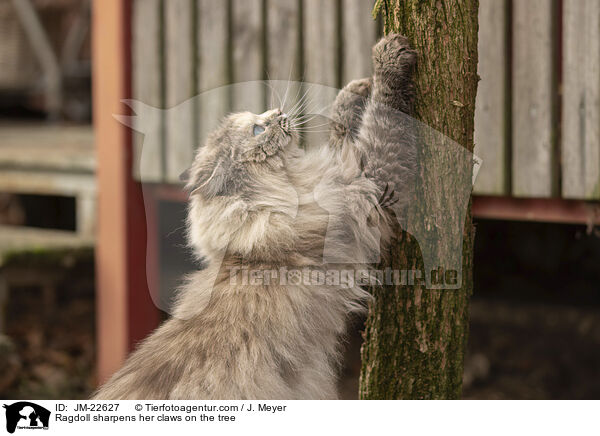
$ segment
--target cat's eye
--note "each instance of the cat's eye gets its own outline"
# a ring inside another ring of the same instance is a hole
[[[264,132],[265,130],[266,129],[262,126],[261,125],[255,124],[253,128],[253,135],[256,136]]]

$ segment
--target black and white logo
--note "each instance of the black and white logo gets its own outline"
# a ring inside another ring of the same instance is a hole
[[[42,429],[48,429],[50,416],[51,412],[43,407],[31,402],[22,401],[8,405],[4,405],[6,416],[6,429],[10,434],[14,433],[16,429],[25,429],[29,430]]]

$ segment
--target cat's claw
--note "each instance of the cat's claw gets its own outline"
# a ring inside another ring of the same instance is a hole
[[[396,191],[392,188],[391,188],[389,183],[386,183],[384,191],[379,199],[379,203],[382,208],[390,208],[399,201],[399,197]]]

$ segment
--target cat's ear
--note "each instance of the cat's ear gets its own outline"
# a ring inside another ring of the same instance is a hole
[[[219,160],[212,169],[201,170],[197,173],[196,178],[189,183],[190,185],[191,191],[190,195],[199,194],[208,199],[218,196],[226,195],[226,192],[228,164],[225,160]]]
[[[191,168],[192,167],[190,167],[185,170],[179,175],[179,180],[185,184],[188,184],[190,180]]]

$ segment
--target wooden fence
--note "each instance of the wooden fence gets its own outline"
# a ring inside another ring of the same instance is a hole
[[[133,98],[153,107],[171,108],[204,91],[213,90],[200,104],[189,104],[176,111],[165,111],[149,133],[162,140],[144,142],[143,160],[138,155],[145,137],[137,133],[134,138],[138,159],[134,166],[138,176],[142,173],[144,182],[179,183],[178,175],[190,165],[196,143],[217,120],[230,110],[248,110],[259,112],[265,111],[272,92],[259,83],[238,87],[218,88],[231,83],[266,80],[300,80],[338,88],[350,80],[367,76],[371,73],[370,52],[381,27],[371,16],[372,0],[133,0],[132,73]]]
[[[559,197],[573,199],[600,199],[600,0],[480,0],[479,71],[481,78],[477,97],[475,142],[476,152],[484,161],[475,188],[479,194],[542,198]]]
[[[476,154],[484,160],[475,188],[476,194],[539,198],[600,199],[600,0],[480,0],[479,73],[481,77],[476,108]],[[178,105],[195,95],[227,84],[268,79],[297,80],[337,87],[370,73],[370,50],[381,28],[370,16],[373,0],[133,0],[133,98],[155,107],[168,108]],[[161,141],[146,142],[141,171],[145,182],[177,183],[179,174],[190,164],[196,142],[228,110],[244,109],[260,112],[266,109],[270,91],[258,85],[212,92],[202,105],[188,104],[184,110],[163,112],[152,133]],[[135,135],[136,150],[140,149],[144,137]]]

